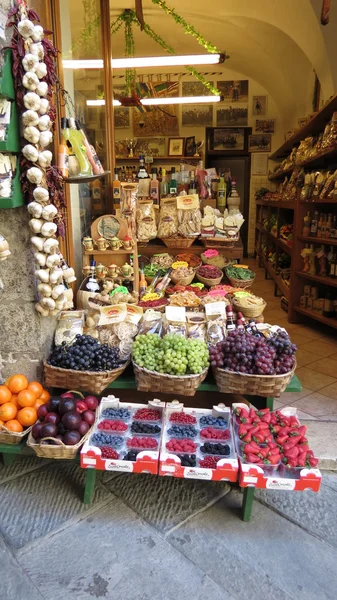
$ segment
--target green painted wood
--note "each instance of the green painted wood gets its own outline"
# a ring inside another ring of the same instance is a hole
[[[19,122],[18,111],[17,106],[15,102],[11,102],[11,119],[9,125],[8,124],[7,139],[0,142],[0,151],[5,152],[20,153],[20,135]]]
[[[247,488],[243,488],[243,498],[241,516],[242,516],[242,520],[246,522],[250,520],[253,503],[254,498],[254,494],[255,488],[253,487],[245,487]]]
[[[91,504],[95,488],[95,486],[97,470],[93,468],[89,468],[85,469],[86,480],[84,494],[84,498],[83,500],[84,504]]]
[[[21,453],[21,452],[25,446],[26,442],[26,438],[25,438],[18,444],[10,444],[0,443],[0,453],[7,454],[17,454]]]
[[[1,70],[0,77],[0,95],[8,99],[15,100],[15,93],[12,72],[12,50],[10,49],[3,50],[4,60]]]

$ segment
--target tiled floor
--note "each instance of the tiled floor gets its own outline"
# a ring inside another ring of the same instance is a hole
[[[267,306],[264,312],[265,321],[285,327],[289,331],[292,341],[298,345],[297,358],[298,367],[296,372],[303,386],[302,393],[283,393],[278,401],[273,402],[276,408],[287,405],[297,406],[300,419],[330,421],[337,421],[337,336],[335,330],[308,320],[307,324],[288,324],[286,313],[280,308],[280,299],[274,297],[274,285],[272,280],[265,280],[265,273],[263,268],[259,268],[256,261],[252,259],[246,262],[256,271],[256,279],[252,291],[266,300]]]

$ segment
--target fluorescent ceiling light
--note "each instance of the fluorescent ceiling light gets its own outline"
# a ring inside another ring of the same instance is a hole
[[[88,100],[86,101],[86,105],[91,107],[98,106],[105,106],[105,100],[103,99],[98,99],[96,100]],[[121,102],[120,101],[116,99],[116,101],[114,98],[113,102],[113,106],[121,106]]]
[[[221,96],[212,96],[177,97],[155,98],[145,98],[140,100],[141,104],[146,105],[157,105],[180,104],[185,104],[208,103],[221,102]]]
[[[164,56],[150,57],[137,57],[114,59],[111,60],[112,69],[138,68],[161,67],[165,67],[191,65],[203,65],[218,64],[224,61],[224,54],[212,54],[195,55]],[[63,69],[103,69],[103,59],[93,59],[91,60],[63,60]]]

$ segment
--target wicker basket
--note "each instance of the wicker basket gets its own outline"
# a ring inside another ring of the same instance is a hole
[[[51,387],[67,389],[78,388],[81,390],[96,394],[99,394],[121,375],[129,364],[129,360],[125,364],[118,368],[110,371],[99,372],[89,371],[81,371],[57,367],[44,363],[44,375],[46,387]]]
[[[177,237],[175,238],[161,238],[165,245],[169,248],[177,248],[175,249],[189,248],[197,238],[187,238]]]
[[[236,288],[245,289],[249,288],[253,283],[255,279],[255,274],[252,279],[246,280],[237,279],[228,275],[227,272],[227,268],[225,271],[226,276],[228,279],[231,285]]]
[[[182,253],[177,254],[176,259],[178,261],[184,261],[188,262],[189,266],[192,266],[192,268],[197,269],[200,265],[201,267],[202,262],[201,258],[197,255],[191,252],[192,253]],[[191,265],[190,262],[191,260],[196,261],[197,261],[195,264]]]
[[[205,257],[204,253],[201,254],[201,259],[203,264],[218,267],[219,269],[223,269],[228,266],[229,262],[230,262],[225,256],[221,255],[209,258]],[[221,266],[217,263],[217,259],[221,261]]]
[[[30,433],[27,442],[27,446],[33,449],[37,456],[42,458],[61,459],[70,459],[68,460],[74,459],[78,451],[91,434],[95,424],[95,422],[84,437],[75,445],[70,446],[65,444],[60,440],[50,437],[43,438],[46,440],[52,440],[56,443],[53,445],[42,444],[43,439],[38,443],[36,443],[31,432]]]
[[[266,303],[265,301],[262,305],[251,307],[243,307],[241,306],[239,301],[234,297],[233,302],[233,306],[236,312],[241,312],[245,317],[250,318],[255,318],[261,316],[266,307]]]
[[[203,244],[206,248],[226,248],[230,249],[234,247],[236,242],[239,240],[239,237],[235,239],[230,238],[232,239],[217,237],[201,237],[201,240]]]
[[[213,372],[217,386],[220,392],[228,394],[257,395],[265,397],[278,397],[287,387],[292,378],[296,368],[296,359],[293,369],[288,373],[280,375],[257,375],[238,373],[217,367],[213,367]]]
[[[201,374],[178,376],[158,373],[139,366],[133,362],[133,367],[135,375],[138,391],[151,392],[159,392],[177,395],[190,396],[194,396],[198,387],[205,380],[208,370],[208,368],[204,370]]]
[[[180,277],[180,278],[175,276],[174,270],[173,270],[170,275],[171,280],[176,284],[180,285],[185,286],[189,285],[193,280],[195,276],[195,270],[192,271],[194,272],[190,275],[186,277]]]
[[[31,431],[32,427],[28,427],[27,429],[22,432],[13,432],[9,430],[4,426],[6,425],[0,425],[0,443],[15,445],[19,444],[26,435]]]
[[[196,276],[199,282],[200,282],[210,287],[213,286],[220,284],[221,281],[223,277],[223,273],[217,278],[212,278],[214,279],[207,278],[200,275],[197,269],[196,274]],[[218,266],[219,271],[221,272],[221,270]]]

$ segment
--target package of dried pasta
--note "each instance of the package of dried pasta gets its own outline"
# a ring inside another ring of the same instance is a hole
[[[176,198],[169,198],[161,200],[160,212],[158,230],[158,237],[165,238],[176,237],[178,232],[178,224],[177,205]]]
[[[177,199],[178,231],[178,235],[185,237],[196,237],[200,235],[201,231],[201,215],[199,197],[196,193],[195,194],[187,195],[178,196]]]
[[[126,220],[128,228],[128,234],[134,241],[136,238],[136,204],[137,200],[138,184],[124,182],[122,183],[121,198],[120,206],[121,212],[121,216]]]
[[[156,217],[152,199],[148,200],[142,201],[138,200],[137,205],[136,216],[137,238],[138,242],[146,242],[157,237],[157,233]]]

